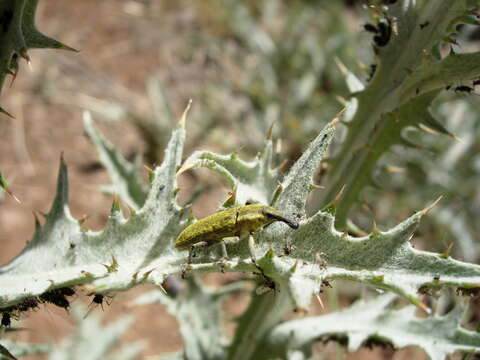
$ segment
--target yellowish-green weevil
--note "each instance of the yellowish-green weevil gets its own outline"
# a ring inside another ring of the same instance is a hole
[[[222,247],[223,257],[226,258],[227,256],[224,240],[233,238],[242,239],[248,237],[250,254],[253,262],[255,262],[253,233],[276,221],[280,221],[285,223],[293,229],[297,229],[299,226],[298,222],[287,218],[280,212],[272,207],[256,203],[251,205],[238,206],[222,211],[216,213],[202,219],[186,227],[180,234],[175,242],[175,248],[182,250],[190,250],[188,262],[190,265],[195,248],[201,247],[207,247],[221,242]]]

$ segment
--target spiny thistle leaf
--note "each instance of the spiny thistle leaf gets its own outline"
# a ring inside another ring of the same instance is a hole
[[[302,217],[305,210],[305,200],[311,189],[313,175],[326,152],[334,133],[335,120],[322,130],[299,160],[295,164],[289,174],[279,186],[278,180],[280,176],[277,169],[271,168],[272,148],[272,140],[267,138],[263,153],[251,162],[242,161],[236,154],[226,155],[221,155],[206,151],[197,151],[186,160],[179,173],[193,168],[206,167],[225,177],[232,187],[236,196],[235,200],[237,204],[243,205],[249,200],[254,200],[268,205],[275,199],[275,206],[287,214],[294,214]]]
[[[334,218],[330,215],[320,212],[306,221],[301,228],[290,235],[292,243],[298,247],[293,256],[306,260],[311,264],[316,264],[314,254],[320,254],[328,264],[327,268],[313,271],[311,265],[304,269],[299,268],[298,272],[307,277],[314,272],[318,274],[316,278],[330,280],[338,278],[363,282],[373,286],[390,290],[405,297],[415,304],[422,307],[417,292],[424,287],[435,287],[444,285],[464,287],[480,287],[480,266],[460,262],[449,258],[445,259],[439,254],[416,250],[409,242],[421,218],[425,215],[425,211],[420,211],[390,230],[385,232],[378,231],[362,238],[353,238],[344,233],[340,233],[333,230]]]
[[[392,145],[402,143],[400,135],[404,127],[424,125],[442,133],[449,133],[434,121],[428,109],[432,101],[446,85],[462,83],[476,79],[480,76],[480,68],[478,64],[479,53],[459,54],[451,54],[441,58],[436,51],[446,36],[455,31],[455,26],[464,20],[464,16],[470,14],[473,5],[470,1],[440,2],[404,0],[381,9],[373,7],[376,12],[372,17],[376,19],[378,28],[371,24],[378,32],[381,24],[385,31],[376,34],[372,39],[376,55],[376,70],[369,84],[362,91],[358,83],[352,82],[350,72],[343,70],[353,95],[359,103],[352,120],[348,122],[348,134],[339,153],[332,158],[331,171],[327,173],[326,188],[321,195],[323,205],[328,204],[336,195],[342,187],[346,189],[337,208],[336,225],[345,229],[350,208],[356,203],[363,188],[370,183],[371,175],[381,156],[390,149]]]
[[[389,307],[396,296],[387,294],[368,301],[360,300],[348,308],[327,315],[287,321],[277,326],[270,331],[255,357],[256,358],[268,359],[281,357],[293,349],[299,349],[307,355],[311,354],[311,346],[313,342],[325,337],[348,337],[348,350],[354,351],[366,343],[368,339],[373,338],[391,344],[398,349],[410,346],[417,346],[425,350],[432,360],[443,360],[448,355],[458,351],[480,351],[480,334],[461,327],[461,323],[465,312],[465,306],[458,305],[445,316],[434,315],[426,318],[415,317],[415,306],[407,306],[399,310]]]
[[[99,152],[100,156],[100,160],[109,173],[112,180],[112,192],[116,194],[131,207],[137,210],[141,208],[147,198],[148,190],[147,186],[142,182],[139,176],[140,167],[138,163],[131,163],[125,159],[117,149],[105,139],[94,127],[90,114],[87,111],[84,115],[84,122],[85,130]]]
[[[92,285],[104,290],[125,289],[148,280],[155,283],[162,283],[164,275],[180,271],[183,255],[173,250],[172,244],[181,229],[185,226],[187,213],[175,204],[176,172],[181,162],[185,133],[183,121],[173,133],[166,151],[164,164],[154,170],[154,178],[144,206],[126,221],[119,212],[112,213],[104,230],[98,232],[82,231],[79,222],[71,217],[68,205],[68,192],[67,169],[62,159],[58,180],[57,194],[43,226],[37,228],[33,238],[22,252],[8,264],[0,267],[0,308],[19,302],[23,298],[39,295],[50,289],[95,281]],[[103,264],[111,264],[113,256],[117,263],[117,272],[110,272]],[[151,270],[160,269],[158,273]]]
[[[35,17],[36,9],[38,4],[38,0],[30,0],[22,1],[20,0],[19,3],[24,2],[25,4],[23,8],[22,21],[21,19],[22,33],[23,37],[26,48],[48,48],[68,50],[77,52],[77,50],[43,34],[36,28],[35,23]]]
[[[28,49],[35,48],[51,48],[68,50],[72,51],[76,50],[56,40],[46,36],[39,32],[35,25],[35,14],[39,0],[5,0],[0,5],[0,16],[2,28],[0,32],[0,91],[3,86],[6,74],[13,74],[14,78],[18,70],[18,57],[20,56],[30,63],[30,58],[27,52]],[[11,116],[8,112],[0,107],[0,112],[5,114]]]
[[[249,200],[254,200],[266,204],[270,203],[272,199],[272,195],[277,185],[278,171],[271,168],[272,152],[272,140],[268,139],[261,155],[257,156],[255,160],[250,162],[240,160],[236,154],[226,155],[222,155],[206,151],[197,151],[190,156],[179,171],[179,174],[189,169],[201,167],[206,167],[222,175],[229,183],[236,195],[235,200],[237,204],[244,204]]]
[[[175,204],[176,172],[180,164],[185,133],[182,122],[174,132],[168,146],[164,163],[154,171],[154,179],[144,206],[126,221],[119,211],[112,213],[104,230],[100,232],[81,231],[79,223],[69,215],[66,166],[61,164],[56,198],[47,217],[46,224],[37,229],[32,240],[17,258],[0,268],[0,285],[3,306],[11,305],[26,297],[39,295],[49,289],[90,282],[102,292],[126,289],[145,281],[160,284],[168,274],[179,272],[185,261],[185,252],[175,251],[172,246],[181,229],[187,224],[186,213]],[[480,267],[430,253],[413,249],[409,242],[424,211],[419,212],[389,231],[377,232],[362,238],[355,238],[334,229],[334,216],[320,211],[308,220],[302,214],[314,171],[326,151],[326,147],[333,134],[333,126],[329,125],[323,130],[293,167],[281,185],[285,189],[278,201],[278,208],[290,216],[302,219],[299,230],[293,230],[281,223],[274,223],[259,234],[255,255],[264,274],[274,280],[291,298],[291,307],[306,308],[310,302],[311,295],[319,290],[323,280],[348,279],[395,291],[421,307],[416,291],[427,286],[479,287],[480,283]],[[274,184],[269,165],[268,156],[261,158],[252,166],[236,158],[230,160],[213,153],[213,158],[236,175],[242,171],[243,179],[249,179],[249,193],[253,186],[256,194],[264,192],[267,199],[272,196],[265,192],[265,178]],[[257,271],[250,258],[246,241],[227,245],[230,260],[225,263],[227,271]],[[218,270],[216,247],[200,251],[191,266],[193,270]],[[289,243],[296,248],[289,256],[279,257]],[[110,271],[104,264],[111,264],[113,258],[116,262],[116,271]],[[247,198],[243,188],[237,185],[239,197]],[[326,265],[319,265],[319,257]]]
[[[423,62],[409,77],[398,91],[401,103],[406,103],[411,99],[420,94],[434,90],[444,89],[448,85],[454,84],[457,86],[468,81],[477,80],[480,76],[480,51],[473,53],[465,53],[459,54],[453,53],[438,61],[434,57],[430,57],[428,61]]]
[[[284,189],[276,205],[278,209],[283,211],[287,214],[299,214],[304,215],[305,210],[306,198],[310,192],[314,174],[327,152],[328,147],[334,135],[335,124],[338,122],[338,117],[324,128],[293,166],[281,184]]]

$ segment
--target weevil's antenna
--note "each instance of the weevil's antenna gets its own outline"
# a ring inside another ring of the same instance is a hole
[[[299,224],[297,221],[289,219],[281,215],[273,213],[267,210],[264,212],[266,216],[273,218],[279,221],[281,221],[285,223],[289,226],[294,229],[298,229],[299,225]]]

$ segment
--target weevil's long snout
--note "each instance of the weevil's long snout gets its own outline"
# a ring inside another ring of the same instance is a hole
[[[282,218],[278,220],[280,220],[287,224],[289,226],[293,229],[298,229],[299,227],[299,223],[296,221],[285,218]]]
[[[267,211],[266,214],[267,216],[283,222],[293,229],[298,229],[299,225],[299,224],[297,221],[289,219],[281,215],[270,212]]]

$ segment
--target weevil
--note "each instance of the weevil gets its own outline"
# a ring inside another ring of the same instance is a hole
[[[208,247],[220,243],[222,247],[223,258],[227,257],[226,249],[224,240],[231,239],[243,239],[248,237],[250,254],[253,262],[255,262],[253,233],[276,221],[280,221],[285,223],[293,229],[297,229],[299,226],[298,222],[287,218],[280,212],[272,207],[256,203],[248,205],[234,207],[230,209],[218,212],[202,219],[190,225],[183,230],[175,241],[175,248],[182,250],[189,250],[188,264],[190,264],[196,248],[203,247]]]

